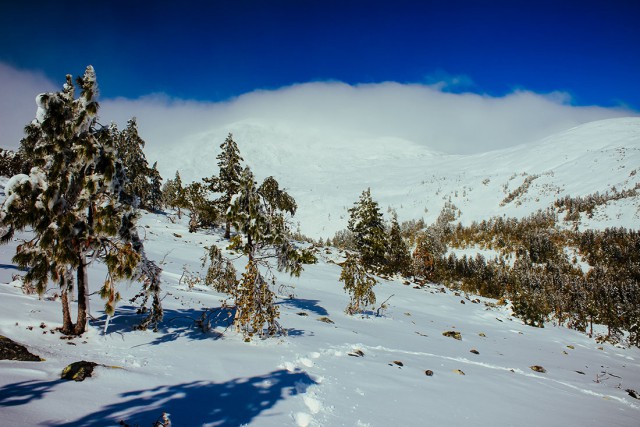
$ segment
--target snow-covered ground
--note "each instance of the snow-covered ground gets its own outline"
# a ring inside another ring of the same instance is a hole
[[[184,270],[202,274],[200,260],[208,244],[227,245],[216,232],[188,234],[186,222],[172,223],[168,216],[144,213],[139,223],[150,257],[163,262],[163,302],[166,317],[158,332],[131,330],[139,318],[127,301],[137,291],[137,284],[120,285],[124,297],[105,335],[102,303],[97,295],[92,296],[92,311],[95,318],[87,335],[68,341],[52,330],[61,324],[60,302],[23,294],[10,277],[18,272],[10,261],[16,243],[1,247],[0,290],[0,334],[26,344],[31,351],[47,360],[43,362],[0,361],[0,425],[7,426],[109,426],[124,420],[131,425],[150,426],[166,410],[175,426],[234,426],[248,424],[258,426],[409,426],[437,425],[458,426],[529,426],[550,425],[583,426],[636,426],[640,415],[640,401],[629,396],[625,389],[640,390],[640,350],[598,344],[581,333],[560,327],[533,328],[512,317],[508,308],[494,306],[490,300],[455,294],[436,285],[421,287],[398,280],[382,281],[375,288],[379,305],[390,297],[380,316],[347,316],[343,311],[349,301],[338,280],[341,268],[331,261],[340,257],[334,248],[329,255],[322,251],[318,264],[308,265],[299,280],[280,275],[280,282],[294,287],[280,292],[281,324],[289,330],[289,336],[246,343],[221,320],[206,334],[193,325],[206,309],[219,307],[224,296],[198,284],[192,288],[178,282]],[[80,360],[99,362],[93,377],[79,383],[59,380],[61,371],[67,364]],[[89,272],[93,290],[97,289],[106,271],[98,264]],[[460,331],[462,340],[442,336],[445,331]],[[546,373],[533,372],[532,365],[544,366]],[[237,268],[243,268],[243,259],[237,259]]]
[[[336,231],[347,227],[348,210],[363,191],[370,187],[372,196],[385,210],[389,207],[396,208],[400,221],[423,218],[430,224],[438,215],[446,201],[450,201],[462,211],[460,220],[464,223],[496,216],[521,217],[551,206],[557,198],[583,196],[597,192],[603,194],[615,186],[617,190],[629,189],[640,181],[640,118],[630,117],[591,122],[548,137],[540,141],[503,150],[471,155],[448,155],[427,149],[429,141],[418,143],[402,139],[326,130],[302,129],[250,121],[245,121],[196,135],[186,135],[169,150],[157,150],[150,140],[145,149],[149,159],[156,160],[163,177],[172,178],[178,169],[185,183],[217,174],[216,157],[228,132],[232,132],[244,158],[260,181],[271,174],[294,196],[299,206],[296,216],[302,232],[314,238],[333,237]],[[598,228],[617,226],[635,228],[640,221],[640,198],[636,198],[610,203],[597,210],[594,220],[583,217],[583,227]],[[508,204],[501,204],[508,194],[523,184],[528,177],[534,177],[525,193]]]
[[[549,324],[542,329],[525,326],[504,307],[495,306],[490,300],[452,293],[435,284],[422,287],[400,280],[381,281],[375,288],[379,305],[389,299],[379,315],[349,317],[343,312],[349,300],[338,280],[340,254],[334,249],[322,250],[318,264],[308,266],[298,280],[279,275],[280,295],[281,323],[290,333],[285,337],[247,343],[221,319],[214,320],[213,329],[205,333],[195,325],[207,309],[220,307],[225,297],[199,284],[191,288],[179,280],[186,269],[193,277],[205,273],[200,263],[206,246],[215,244],[225,249],[226,243],[217,232],[188,233],[185,219],[174,223],[168,215],[143,214],[139,224],[149,256],[162,264],[164,320],[157,332],[132,330],[140,318],[128,300],[138,291],[137,283],[119,285],[123,298],[106,331],[102,303],[96,293],[91,300],[94,319],[86,336],[66,341],[54,329],[61,325],[60,305],[52,288],[43,299],[24,294],[11,277],[19,272],[11,261],[17,241],[0,247],[0,334],[25,344],[45,362],[0,361],[0,426],[107,426],[125,420],[129,425],[150,426],[166,410],[175,426],[237,426],[383,426],[462,425],[527,426],[550,425],[591,426],[638,426],[640,402],[624,390],[640,391],[640,350],[599,344],[581,333]],[[158,161],[165,180],[179,168],[185,182],[216,174],[217,148],[231,130],[243,155],[260,180],[273,174],[296,198],[301,231],[314,237],[328,237],[346,226],[349,208],[367,186],[383,208],[396,207],[401,220],[424,218],[429,224],[449,198],[462,212],[463,223],[496,215],[523,216],[552,204],[556,198],[632,188],[640,177],[640,118],[596,121],[528,145],[484,154],[464,156],[443,155],[406,140],[296,130],[250,122],[187,137],[172,150],[156,153],[150,140],[146,157]],[[638,197],[607,203],[592,219],[582,218],[583,227],[625,226],[637,228],[640,207]],[[99,363],[94,376],[80,383],[60,381],[60,371],[69,363],[82,360]],[[90,271],[91,288],[96,292],[105,276],[105,267],[95,264]],[[528,179],[530,184],[526,192],[505,205],[500,202]],[[460,331],[462,340],[442,336],[445,331]],[[546,368],[546,373],[532,371],[534,364]],[[242,272],[244,259],[235,259],[237,269]],[[457,250],[472,255],[478,248]]]

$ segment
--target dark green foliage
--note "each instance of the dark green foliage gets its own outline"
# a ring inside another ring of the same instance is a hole
[[[215,246],[213,244],[209,250],[208,257],[210,262],[205,279],[205,283],[209,286],[213,287],[216,291],[228,294],[234,297],[238,287],[238,282],[235,268],[231,262],[223,256],[221,251]]]
[[[302,270],[302,263],[310,257],[296,248],[289,238],[290,232],[287,221],[287,214],[292,214],[295,210],[295,201],[287,194],[278,189],[277,181],[270,177],[265,181],[270,188],[277,190],[277,197],[265,197],[259,190],[266,188],[265,184],[258,187],[248,166],[242,172],[237,193],[231,198],[228,213],[228,220],[239,234],[232,242],[231,248],[240,251],[249,258],[246,269],[236,287],[229,292],[233,297],[236,310],[234,322],[237,328],[249,339],[256,334],[263,336],[284,332],[277,321],[279,314],[275,301],[275,293],[270,289],[275,283],[275,278],[272,273],[269,260],[275,258],[277,270],[286,272],[293,276],[299,276]],[[224,280],[222,286],[228,288],[231,280]],[[217,260],[217,256],[214,252],[210,257]],[[215,278],[220,274],[225,277],[223,273],[214,273]],[[217,267],[216,271],[224,271]]]
[[[141,277],[145,274],[139,267],[141,259],[147,261],[135,228],[137,215],[132,205],[133,199],[126,191],[127,179],[123,165],[118,158],[116,144],[108,129],[99,127],[97,123],[97,87],[94,70],[89,65],[83,77],[76,79],[82,93],[78,99],[74,97],[75,87],[69,75],[62,92],[42,94],[37,99],[39,108],[37,118],[25,128],[26,136],[22,142],[21,150],[33,166],[29,175],[16,175],[8,183],[0,221],[5,230],[2,241],[11,239],[15,231],[31,229],[34,237],[18,246],[14,260],[20,266],[28,269],[24,279],[26,283],[34,284],[41,294],[51,281],[60,286],[63,315],[63,333],[79,335],[84,332],[87,324],[89,287],[87,267],[96,258],[106,263],[108,274],[100,294],[107,300],[106,311],[111,314],[119,297],[114,285],[118,280]],[[74,275],[77,283],[78,301],[78,316],[75,325],[71,320],[69,292],[72,288]]]
[[[356,250],[360,253],[362,265],[369,269],[378,271],[384,268],[385,262],[386,243],[387,239],[384,221],[377,202],[373,200],[370,193],[370,189],[366,189],[362,194],[359,199],[349,211],[350,217],[348,225],[348,229],[354,236]]]
[[[602,194],[596,193],[581,197],[573,197],[567,196],[561,199],[556,200],[554,205],[561,213],[566,211],[564,220],[568,221],[580,222],[580,214],[585,213],[588,218],[592,218],[594,214],[594,210],[598,207],[603,205],[610,201],[618,200],[626,198],[636,197],[640,188],[640,183],[636,183],[633,187],[625,190],[619,190],[614,187]]]
[[[148,167],[148,163],[142,150],[146,142],[139,136],[136,118],[134,117],[129,120],[126,127],[123,131],[119,131],[115,125],[110,126],[110,138],[114,139],[119,159],[122,163],[126,178],[125,191],[129,194],[136,197],[141,207],[147,209],[153,209],[151,198],[152,186],[151,182],[153,173],[152,169]],[[155,172],[157,175],[157,168]]]
[[[509,218],[494,218],[464,227],[460,224],[454,227],[429,226],[425,232],[417,234],[414,261],[417,274],[462,290],[494,298],[507,298],[512,301],[514,313],[528,324],[541,327],[550,320],[593,335],[593,323],[607,325],[607,334],[599,339],[618,342],[626,331],[630,345],[640,345],[640,235],[638,231],[622,229],[590,230],[583,232],[561,230],[557,227],[555,214],[549,211],[536,213],[520,220]],[[458,258],[452,254],[445,256],[447,244],[453,247],[478,246],[496,250],[501,254],[497,259],[486,259],[481,256]],[[572,250],[589,263],[589,270],[586,274],[576,263],[577,259],[567,254]]]
[[[28,173],[30,168],[29,164],[20,152],[13,152],[13,151],[0,148],[0,176],[9,177],[21,173]]]
[[[195,182],[184,188],[184,194],[185,206],[189,211],[189,232],[195,232],[198,227],[213,227],[220,216],[216,203],[210,200],[207,188],[201,183]]]
[[[174,179],[167,180],[162,189],[162,198],[165,206],[177,209],[178,218],[181,218],[182,210],[183,209],[188,207],[187,195],[180,176],[179,171],[176,171]]]
[[[148,198],[148,204],[149,208],[153,210],[157,210],[161,209],[162,205],[162,178],[157,168],[157,162],[155,162],[151,169],[149,173],[150,182],[150,186]]]
[[[204,182],[209,185],[209,190],[215,193],[221,193],[220,197],[216,200],[219,211],[224,212],[230,207],[232,198],[240,190],[241,176],[243,169],[240,163],[243,161],[236,143],[233,139],[231,132],[220,146],[222,151],[216,158],[218,159],[219,175],[204,179]],[[225,231],[225,238],[229,239],[231,222],[227,219]]]
[[[339,280],[344,283],[344,290],[350,295],[350,301],[345,310],[347,314],[352,315],[364,312],[367,307],[375,304],[376,298],[373,289],[377,282],[375,278],[369,274],[360,257],[350,254],[342,265],[342,272]]]
[[[397,219],[397,214],[393,212],[388,238],[387,246],[385,272],[388,274],[400,274],[407,276],[411,274],[412,266],[412,260],[407,245],[404,240],[401,233],[401,229]]]
[[[279,188],[279,184],[274,177],[270,176],[265,179],[258,189],[258,193],[262,196],[267,207],[269,215],[273,215],[276,211],[286,212],[293,216],[295,214],[297,207],[295,200],[285,191]]]

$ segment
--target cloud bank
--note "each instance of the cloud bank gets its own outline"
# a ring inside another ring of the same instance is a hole
[[[573,106],[565,93],[537,94],[522,89],[501,97],[470,93],[451,93],[441,84],[403,84],[392,82],[372,84],[350,85],[339,82],[313,82],[294,85],[274,90],[258,90],[224,102],[213,103],[179,100],[162,95],[152,95],[133,100],[127,99],[102,100],[101,119],[104,125],[112,120],[122,126],[131,116],[136,116],[144,139],[157,150],[163,147],[172,147],[191,136],[206,133],[212,129],[222,129],[238,122],[252,122],[330,134],[335,133],[363,138],[367,136],[401,138],[437,151],[456,154],[477,153],[527,143],[586,122],[608,118],[637,115],[634,111],[616,108]],[[7,147],[17,147],[24,125],[33,118],[35,111],[35,94],[59,88],[40,74],[16,69],[0,63],[0,91],[3,95],[0,105],[0,142]],[[217,145],[223,141],[211,141]]]
[[[35,98],[40,93],[59,89],[41,73],[32,71],[20,70],[0,62],[0,146],[14,149],[19,146],[19,142],[23,136],[23,128],[35,117],[36,109]]]

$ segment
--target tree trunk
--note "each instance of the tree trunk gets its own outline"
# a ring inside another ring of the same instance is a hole
[[[225,227],[225,231],[224,238],[226,239],[230,239],[230,230],[231,226],[230,225],[230,221],[227,221]]]
[[[74,334],[79,336],[85,332],[87,328],[88,311],[89,307],[88,276],[87,272],[86,259],[85,255],[83,254],[77,270],[77,285],[78,299],[77,303],[78,307],[77,320],[75,327]]]
[[[61,287],[61,298],[63,317],[62,333],[66,335],[70,335],[74,333],[74,325],[71,319],[71,315],[69,305],[68,290],[65,283]]]

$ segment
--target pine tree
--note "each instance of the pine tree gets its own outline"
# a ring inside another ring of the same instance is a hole
[[[134,117],[127,122],[127,126],[123,131],[119,132],[116,126],[112,125],[113,138],[116,140],[116,146],[120,159],[124,166],[127,182],[125,190],[130,194],[136,196],[142,208],[150,208],[151,178],[151,171],[143,151],[145,141],[138,135],[137,119]]]
[[[183,186],[179,171],[177,171],[173,180],[168,180],[163,187],[163,196],[164,204],[177,210],[178,218],[181,219],[181,209],[186,208],[188,204],[187,201],[185,189]]]
[[[395,210],[392,214],[392,218],[388,238],[386,257],[386,265],[385,272],[389,274],[394,274],[398,273],[406,276],[410,274],[412,263],[408,248],[402,236],[400,227]]]
[[[350,295],[350,301],[345,311],[347,314],[352,315],[364,311],[366,307],[375,304],[376,298],[373,289],[377,282],[373,276],[369,275],[359,256],[350,254],[342,265],[342,271],[339,280],[343,282],[345,291]]]
[[[236,143],[231,133],[229,133],[226,139],[220,146],[222,151],[216,158],[218,159],[219,175],[209,178],[203,179],[209,185],[209,189],[215,193],[223,193],[217,200],[220,212],[226,212],[230,205],[232,197],[238,192],[240,185],[240,177],[243,170],[240,162],[243,161]],[[225,233],[224,238],[230,239],[230,232],[231,222],[227,220],[225,226]]]
[[[356,250],[360,253],[363,265],[368,269],[375,269],[379,270],[385,265],[386,239],[386,232],[382,216],[377,202],[373,200],[370,193],[370,188],[362,193],[360,198],[349,211],[350,217],[348,224],[348,230],[354,234]]]
[[[157,162],[155,162],[152,167],[150,173],[150,191],[148,200],[149,206],[152,210],[157,210],[161,209],[162,205],[162,178],[157,168]]]
[[[287,214],[293,214],[295,203],[287,204],[288,208],[284,208],[260,194],[259,189],[252,173],[248,167],[241,172],[238,192],[231,198],[228,216],[229,221],[242,237],[235,240],[231,247],[240,251],[248,257],[246,269],[232,294],[235,301],[236,313],[234,322],[249,340],[254,334],[265,335],[263,327],[266,323],[266,335],[272,335],[283,330],[277,322],[279,315],[278,308],[275,304],[275,295],[268,285],[275,286],[275,278],[271,272],[269,258],[275,258],[277,271],[286,271],[293,276],[299,276],[302,270],[302,261],[305,257],[294,246],[288,238],[289,230],[286,219]],[[265,270],[269,280],[265,279],[260,267]],[[288,195],[284,196],[289,202],[294,200]]]
[[[208,199],[207,189],[201,182],[194,182],[187,186],[184,191],[186,206],[189,210],[189,232],[195,232],[198,227],[202,227],[213,226],[219,215],[216,204]]]
[[[82,92],[78,98],[74,97],[75,87],[69,74],[62,92],[42,94],[37,98],[38,110],[35,120],[25,128],[27,134],[21,143],[21,149],[34,166],[28,175],[23,174],[12,177],[6,188],[7,196],[0,212],[0,222],[5,230],[1,241],[6,242],[12,238],[15,232],[27,229],[32,230],[33,237],[18,246],[14,260],[18,265],[28,269],[24,278],[25,282],[34,284],[40,293],[44,292],[50,280],[60,286],[63,317],[62,333],[80,335],[86,330],[89,304],[89,287],[87,269],[93,260],[100,259],[107,265],[108,274],[100,294],[107,300],[106,311],[111,314],[119,297],[114,284],[120,279],[144,276],[146,281],[158,281],[159,269],[145,257],[143,247],[135,229],[137,216],[130,196],[125,192],[126,178],[122,164],[118,161],[115,144],[107,128],[97,128],[97,87],[94,69],[90,65],[82,76],[76,80]],[[69,306],[74,274],[77,286],[77,321],[73,323]]]
[[[13,151],[0,148],[0,176],[9,177],[21,173],[26,172],[30,169],[30,165],[27,165],[20,152],[13,152]]]
[[[443,240],[442,229],[438,225],[428,227],[425,231],[419,232],[416,238],[416,247],[413,253],[413,273],[415,276],[422,277],[429,280],[437,280],[436,264],[438,260],[443,258],[446,254],[447,248]]]

